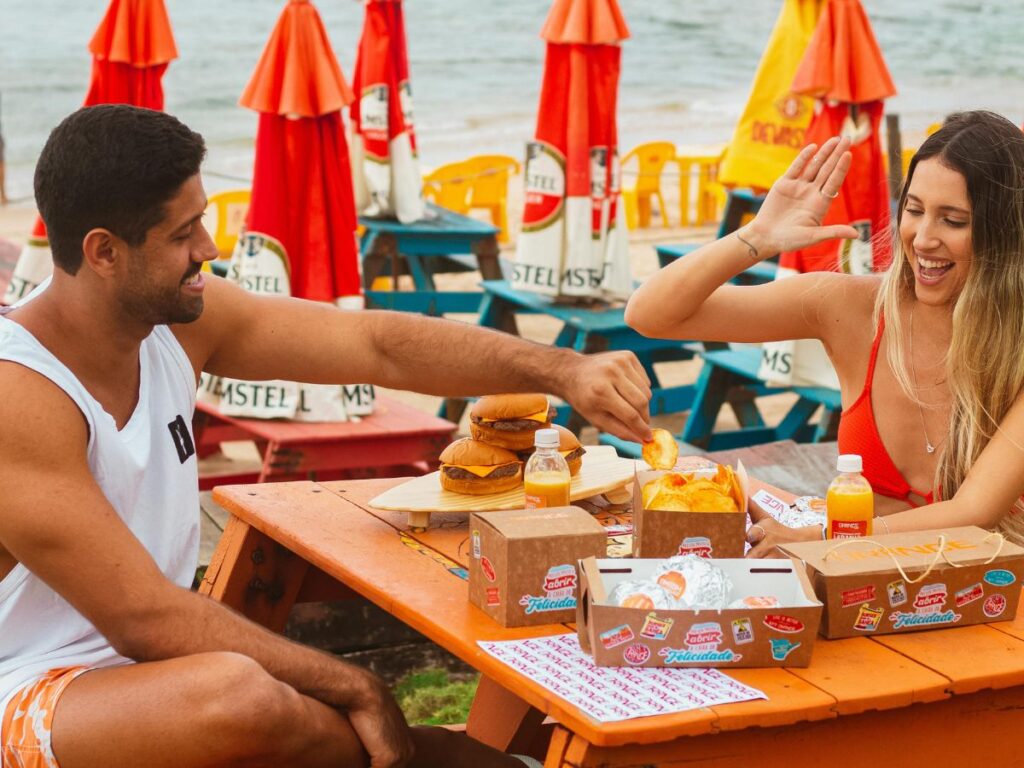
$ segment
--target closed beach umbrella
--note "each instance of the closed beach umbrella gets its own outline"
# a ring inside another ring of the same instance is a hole
[[[756,73],[749,98],[736,127],[718,174],[719,182],[729,186],[766,190],[782,175],[805,143],[805,134],[813,113],[813,99],[792,92],[792,80],[806,49],[826,0],[784,0],[781,9]]]
[[[889,198],[879,131],[883,110],[883,101],[896,91],[860,0],[828,0],[793,81],[793,92],[816,98],[814,116],[806,134],[806,143],[820,144],[836,134],[851,138],[852,164],[837,198],[832,202],[822,224],[848,224],[858,229],[858,240],[833,240],[780,256],[777,280],[802,272],[834,270],[861,275],[884,270],[891,259]],[[812,340],[765,343],[759,377],[780,384],[839,386],[838,379],[820,342]]]
[[[82,106],[112,103],[122,103],[162,111],[164,102],[162,78],[170,61],[177,58],[177,52],[164,0],[112,0],[88,47],[93,57],[90,85]],[[12,303],[28,293],[52,273],[52,257],[42,219],[37,219],[31,236],[20,256],[11,282],[4,297],[4,303]]]
[[[353,85],[357,98],[351,105],[353,163],[357,205],[360,213],[371,216],[396,218],[405,224],[423,218],[425,209],[421,194],[422,180],[418,162],[402,0],[365,0],[365,19],[356,59]]]
[[[251,199],[244,227],[233,254],[229,275],[250,291],[272,295],[289,295],[355,309],[362,306],[356,231],[357,224],[347,146],[341,112],[354,98],[333,52],[317,9],[307,0],[290,0],[282,11],[251,78],[240,99],[240,104],[259,113]],[[281,381],[279,394],[253,398],[251,383],[225,380],[216,388],[222,412],[232,415],[271,417],[303,417],[313,420],[344,419],[340,387],[304,389]],[[313,394],[330,392],[327,401]]]
[[[616,0],[555,0],[540,35],[547,43],[535,139],[527,147],[523,225],[517,244],[513,284],[518,288],[552,296],[625,299],[631,291],[627,231],[620,195],[616,116],[616,105],[622,41],[630,35]]]
[[[862,234],[857,241],[832,241],[782,255],[779,263],[799,272],[837,270],[861,274],[885,270],[890,260],[891,252],[888,234],[890,220],[889,199],[880,134],[884,99],[895,95],[896,91],[867,16],[859,0],[829,0],[793,81],[793,91],[816,98],[816,113],[806,133],[807,142],[821,144],[830,137],[841,134],[851,139],[852,164],[838,197],[832,204],[822,224],[850,224]]]

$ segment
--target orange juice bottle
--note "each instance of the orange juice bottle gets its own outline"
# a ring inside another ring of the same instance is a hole
[[[525,495],[525,506],[529,509],[564,506],[570,505],[570,472],[566,461],[558,451],[560,440],[558,432],[553,429],[540,429],[535,432],[535,445],[536,449],[527,462],[524,473]]]
[[[826,498],[827,523],[826,530],[826,539],[842,539],[872,536],[873,504],[873,493],[869,483],[861,474],[863,467],[861,455],[847,454],[838,456],[837,469],[840,473],[832,482],[828,490]]]

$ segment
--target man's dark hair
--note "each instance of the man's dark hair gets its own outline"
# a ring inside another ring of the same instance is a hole
[[[169,114],[125,105],[100,105],[81,109],[67,117],[51,132],[36,167],[34,182],[36,202],[47,228],[54,264],[69,274],[76,274],[82,263],[82,241],[91,228],[106,228],[132,246],[142,245],[149,230],[161,222],[165,214],[164,206],[190,177],[198,173],[206,151],[203,138]]]

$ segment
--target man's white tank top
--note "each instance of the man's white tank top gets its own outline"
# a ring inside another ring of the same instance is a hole
[[[71,371],[19,324],[0,315],[0,360],[13,361],[50,379],[74,401],[88,423],[88,465],[104,495],[168,579],[185,588],[191,585],[198,559],[199,519],[197,460],[191,433],[191,420],[195,404],[196,382],[192,366],[181,345],[166,326],[157,326],[141,345],[139,398],[135,411],[120,432],[112,418],[73,375]],[[127,662],[83,615],[20,563],[0,581],[0,717],[13,693],[49,669],[74,665],[105,667]],[[102,560],[104,551],[92,554]],[[121,599],[111,592],[109,600]]]

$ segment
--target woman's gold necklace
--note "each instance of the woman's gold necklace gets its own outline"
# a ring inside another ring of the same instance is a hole
[[[915,400],[920,416],[925,442],[925,449],[928,454],[933,454],[938,446],[932,444],[928,436],[923,407],[919,395],[920,389],[917,378],[915,361],[913,351],[914,325],[914,312],[916,307],[916,303],[911,309],[910,322],[909,349],[911,360],[911,368],[915,390]],[[941,445],[942,441],[938,444]]]

